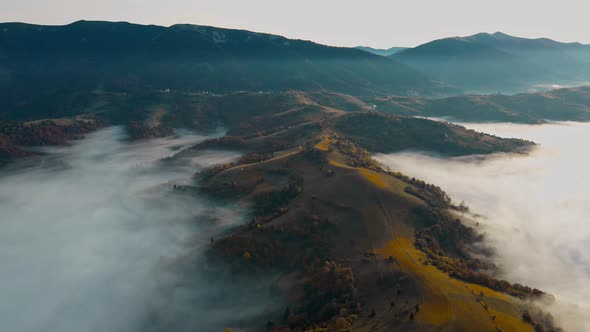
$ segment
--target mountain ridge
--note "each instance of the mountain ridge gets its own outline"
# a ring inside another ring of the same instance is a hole
[[[68,25],[49,26],[9,23],[0,24],[0,88],[0,107],[18,112],[22,108],[44,105],[49,109],[60,109],[59,101],[52,101],[56,96],[81,91],[101,90],[125,92],[144,90],[172,89],[186,91],[207,91],[224,93],[235,91],[327,90],[359,95],[377,94],[434,95],[446,92],[448,88],[410,67],[395,60],[367,53],[357,49],[327,46],[308,41],[291,39],[275,35],[240,30],[181,24],[166,27],[151,25],[140,25],[124,22],[78,21]]]
[[[481,33],[465,37],[454,37],[438,39],[398,53],[390,57],[407,64],[433,78],[453,85],[470,92],[481,93],[491,93],[499,91],[510,93],[527,91],[531,86],[542,84],[573,84],[590,81],[590,46],[579,43],[564,43],[545,38],[531,39],[511,36],[500,32],[491,34]]]

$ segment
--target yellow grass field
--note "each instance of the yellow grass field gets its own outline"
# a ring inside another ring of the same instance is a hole
[[[423,285],[423,303],[415,319],[416,321],[440,327],[445,331],[475,331],[534,332],[533,327],[525,322],[520,318],[522,314],[514,304],[517,300],[506,295],[474,284],[464,282],[450,277],[433,266],[423,264],[426,259],[426,255],[415,248],[411,239],[398,237],[375,252],[385,258],[392,257],[396,258],[403,270],[419,279]],[[482,292],[484,296],[480,300],[478,295]]]

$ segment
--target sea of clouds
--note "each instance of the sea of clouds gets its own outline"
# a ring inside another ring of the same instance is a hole
[[[523,138],[540,144],[529,156],[506,154],[497,154],[486,157],[441,158],[421,152],[412,152],[376,155],[376,159],[390,168],[440,186],[457,202],[464,201],[474,213],[480,214],[478,230],[485,233],[486,242],[494,247],[496,252],[496,261],[500,268],[499,277],[541,289],[555,296],[557,301],[549,308],[560,326],[570,331],[590,331],[590,264],[590,156],[587,151],[590,140],[590,123],[555,123],[543,125],[491,124],[463,124],[469,128],[503,137]]]
[[[215,164],[230,161],[240,156],[235,152],[205,151],[182,163],[162,164],[159,160],[171,155],[180,148],[210,138],[185,131],[174,137],[132,143],[127,141],[123,128],[113,127],[94,133],[70,146],[42,149],[46,155],[32,163],[14,165],[0,172],[0,310],[2,331],[21,332],[105,331],[114,332],[155,331],[216,331],[228,326],[237,325],[266,311],[274,299],[268,295],[271,276],[255,280],[229,275],[227,271],[208,264],[203,254],[211,238],[242,222],[245,211],[241,207],[216,203],[202,197],[175,192],[173,185],[190,183],[194,172]]]

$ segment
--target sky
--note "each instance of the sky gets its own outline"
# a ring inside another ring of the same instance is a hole
[[[546,37],[562,41],[577,41],[590,44],[590,26],[587,22],[588,4],[586,0],[444,0],[367,0],[363,1],[323,0],[302,0],[292,1],[270,0],[169,0],[163,1],[139,0],[0,0],[0,22],[24,22],[42,24],[66,24],[80,19],[120,21],[168,26],[177,23],[186,23],[244,29],[277,34],[292,38],[305,39],[336,46],[351,46],[364,45],[382,48],[397,46],[414,46],[439,38],[470,35],[480,32],[493,32],[500,31],[521,37]]]

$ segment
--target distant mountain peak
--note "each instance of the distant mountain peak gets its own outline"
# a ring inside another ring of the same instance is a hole
[[[454,37],[439,39],[393,55],[393,58],[414,67],[436,79],[460,87],[489,92],[500,90],[524,89],[527,85],[542,82],[564,82],[586,82],[590,76],[590,47],[577,43],[565,43],[546,38],[527,38],[512,36],[500,31],[492,33],[480,33],[464,37]]]
[[[477,37],[471,36],[473,37],[453,37],[435,40],[431,42],[409,49],[400,52],[391,56],[394,58],[406,59],[415,57],[420,58],[431,58],[446,59],[466,56],[480,58],[501,57],[508,56],[505,52],[490,46],[484,43],[480,43]]]
[[[574,42],[572,43],[557,41],[546,37],[534,38],[519,37],[500,32],[496,32],[491,34],[487,33],[480,33],[464,38],[486,44],[493,47],[501,49],[505,48],[509,48],[513,50],[517,48],[522,49],[542,49],[566,47],[578,47],[584,44]]]
[[[509,38],[514,38],[514,37],[505,33],[498,31],[492,34],[492,35],[496,37]]]
[[[469,36],[457,37],[458,38],[466,38],[464,39],[471,38],[485,37],[504,38],[517,38],[513,36],[499,31],[493,33],[483,32],[477,33]]]
[[[393,47],[386,49],[381,49],[375,48],[368,46],[357,46],[355,48],[366,52],[382,56],[390,56],[406,49],[408,49],[405,47]]]

